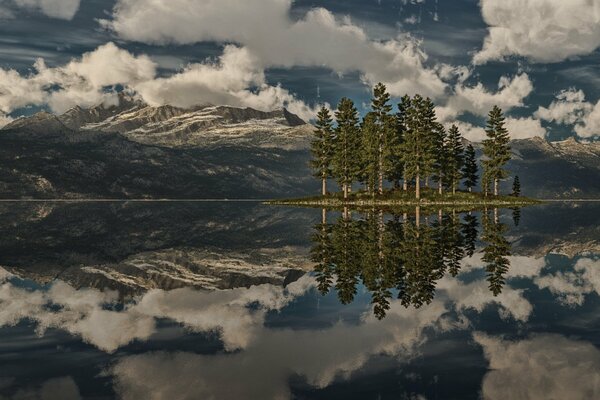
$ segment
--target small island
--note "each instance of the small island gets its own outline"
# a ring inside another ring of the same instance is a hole
[[[321,180],[322,188],[320,196],[302,198],[271,200],[268,204],[292,205],[333,208],[347,207],[358,208],[366,207],[449,206],[464,208],[521,206],[539,203],[539,200],[522,197],[519,177],[513,176],[512,193],[501,195],[499,188],[499,182],[510,178],[506,165],[511,158],[510,140],[502,110],[495,105],[489,113],[485,131],[487,137],[483,142],[483,154],[479,163],[473,145],[464,146],[465,141],[455,123],[447,129],[437,120],[435,106],[431,100],[420,95],[402,97],[395,115],[386,86],[379,82],[374,88],[370,111],[361,120],[353,101],[347,98],[341,99],[333,116],[324,105],[318,113],[311,149],[312,155],[311,166],[317,179]],[[329,192],[327,186],[330,180],[334,180],[341,191]]]

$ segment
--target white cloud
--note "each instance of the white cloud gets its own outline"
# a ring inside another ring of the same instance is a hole
[[[584,302],[586,294],[595,293],[600,294],[600,260],[593,258],[580,258],[576,263],[572,270],[564,271],[559,271],[554,274],[535,277],[533,281],[540,289],[546,288],[555,295],[562,304],[573,307],[576,306],[581,306]]]
[[[502,60],[511,55],[523,56],[537,62],[557,62],[575,56],[589,54],[600,46],[600,0],[533,0],[529,1],[515,0],[481,0],[480,3],[483,19],[489,26],[482,50],[475,54],[473,60],[474,64],[483,64],[491,60]]]
[[[118,299],[117,293],[89,289],[77,290],[62,281],[56,281],[48,291],[31,291],[16,287],[9,282],[0,285],[0,326],[12,326],[24,319],[34,321],[40,334],[49,328],[62,329],[74,335],[104,351],[112,352],[134,340],[145,340],[155,332],[156,319],[169,318],[194,331],[218,331],[226,349],[233,350],[246,347],[255,337],[262,325],[267,311],[281,309],[296,297],[302,295],[314,285],[313,278],[305,277],[284,288],[272,285],[263,285],[224,291],[208,292],[186,288],[169,291],[157,290],[149,291],[135,303],[120,311],[106,309],[105,305],[114,305]],[[259,304],[258,309],[249,308],[249,304]]]
[[[556,100],[551,103],[548,108],[540,106],[534,115],[537,118],[551,122],[555,122],[559,124],[571,125],[576,123],[582,121],[586,114],[590,112],[592,108],[591,104],[585,101],[585,95],[582,90],[577,90],[572,88],[570,89],[561,91],[556,96]]]
[[[266,83],[264,72],[255,58],[246,49],[227,45],[218,60],[188,65],[183,71],[167,77],[156,78],[156,64],[146,55],[135,56],[110,42],[62,66],[51,68],[41,59],[36,60],[34,73],[24,77],[14,70],[0,70],[0,112],[9,113],[17,109],[31,105],[48,105],[54,112],[61,113],[76,105],[87,107],[103,102],[113,104],[116,100],[115,85],[123,85],[129,91],[136,92],[147,102],[152,105],[170,104],[183,107],[187,107],[203,103],[226,104],[234,106],[251,107],[267,111],[284,106],[307,120],[315,114],[315,110],[296,98],[293,94],[279,86],[271,86]]]
[[[372,85],[380,81],[385,82],[393,95],[413,94],[418,91],[427,96],[437,97],[442,95],[446,86],[433,70],[427,69],[424,65],[427,56],[419,49],[419,42],[408,35],[385,41],[375,41],[370,39],[362,28],[354,24],[348,17],[338,18],[324,8],[313,8],[297,21],[290,18],[291,0],[252,0],[241,2],[234,0],[207,0],[192,2],[188,0],[119,0],[114,9],[112,20],[102,20],[103,25],[114,31],[123,39],[162,44],[174,43],[183,44],[210,41],[239,44],[255,57],[261,68],[303,66],[328,68],[340,74],[359,70],[365,83]]]
[[[579,137],[586,138],[592,138],[600,136],[600,101],[594,104],[585,101],[585,95],[583,91],[572,88],[567,90],[562,91],[556,95],[556,99],[547,108],[540,106],[534,115],[538,118],[559,124],[568,125],[573,125],[576,133]]]
[[[494,92],[487,90],[480,82],[474,86],[464,86],[461,82],[455,86],[454,93],[449,99],[446,105],[442,108],[441,115],[446,119],[460,115],[465,112],[469,112],[479,116],[486,116],[495,104],[507,112],[513,108],[523,106],[523,101],[533,90],[533,85],[526,73],[522,73],[511,78],[507,76],[501,77],[498,83],[498,91]]]
[[[489,362],[489,371],[484,377],[482,387],[482,397],[489,400],[504,399],[591,399],[600,397],[597,372],[600,368],[600,352],[595,346],[588,342],[572,340],[559,335],[538,335],[526,340],[510,341],[476,332],[473,339],[483,347],[484,353]]]
[[[505,123],[506,121],[506,128],[508,131],[511,139],[523,139],[536,137],[540,137],[544,138],[546,134],[546,129],[541,125],[541,121],[530,117],[522,118],[515,118],[507,117]]]
[[[71,20],[79,9],[80,0],[12,0],[15,5],[19,7],[40,12],[50,17],[60,19]]]
[[[600,137],[600,101],[598,101],[593,107],[591,111],[587,114],[584,117],[581,125],[575,125],[575,131],[579,137],[588,139],[592,138],[596,138]]]

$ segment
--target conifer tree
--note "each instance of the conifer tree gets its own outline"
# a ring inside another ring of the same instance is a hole
[[[383,189],[384,166],[386,155],[386,139],[390,138],[390,134],[392,127],[390,121],[390,113],[393,107],[389,104],[390,96],[384,84],[378,83],[374,88],[373,97],[371,105],[375,120],[375,124],[377,131],[377,143],[378,153],[377,160],[378,164],[377,168],[378,174],[378,193],[382,195]]]
[[[517,176],[515,176],[513,181],[512,190],[512,196],[517,197],[519,197],[521,193],[521,189],[519,177]]]
[[[311,150],[313,157],[311,161],[311,166],[313,169],[315,177],[322,179],[322,194],[324,197],[327,193],[327,188],[326,186],[327,180],[332,174],[331,168],[334,151],[334,134],[331,114],[327,108],[323,107],[317,114],[316,127],[314,134],[314,138],[311,144]]]
[[[462,170],[462,177],[464,180],[464,184],[468,189],[470,193],[473,187],[477,186],[478,180],[478,168],[477,164],[475,151],[472,145],[470,143],[466,148],[465,152],[465,156],[464,163]]]
[[[422,162],[423,176],[425,180],[425,186],[428,187],[429,178],[435,171],[436,152],[435,150],[437,131],[440,125],[437,122],[435,111],[435,104],[427,97],[423,103],[423,110],[421,116],[422,117],[421,122],[424,133],[423,149],[422,156]]]
[[[505,179],[509,173],[504,169],[505,165],[510,159],[509,135],[505,125],[505,119],[501,110],[498,106],[494,106],[492,110],[489,112],[486,130],[487,139],[483,140],[483,151],[485,158],[483,161],[484,175],[484,183],[493,183],[494,196],[498,196],[498,184],[501,179]]]
[[[421,178],[426,177],[432,173],[434,168],[435,155],[434,148],[434,132],[437,125],[433,103],[428,99],[424,99],[418,94],[413,97],[406,114],[406,129],[402,146],[402,160],[404,164],[405,174],[405,179],[415,179],[415,195],[418,200],[420,197],[420,182]]]
[[[403,153],[405,137],[408,130],[408,116],[411,106],[411,100],[410,96],[406,95],[401,98],[399,105],[395,123],[396,129],[394,139],[390,141],[389,162],[390,165],[388,169],[388,179],[397,182],[399,182],[401,178],[403,181],[403,190],[408,191],[408,180],[406,176]]]
[[[494,210],[495,217],[492,219],[486,211],[483,216],[483,231],[482,240],[488,244],[483,248],[482,261],[486,262],[487,279],[489,283],[489,288],[495,297],[500,294],[505,283],[505,276],[508,271],[510,264],[510,260],[506,257],[510,256],[510,244],[504,235],[507,229],[505,225],[499,222],[497,215],[497,210]]]
[[[379,171],[378,154],[379,156],[378,139],[378,131],[376,123],[376,117],[373,112],[369,112],[363,119],[361,126],[361,149],[360,154],[361,158],[359,180],[363,182],[367,189],[368,193],[374,194],[378,179]]]
[[[337,122],[333,161],[332,164],[333,174],[339,185],[343,188],[344,199],[347,199],[349,190],[354,180],[358,178],[360,174],[360,130],[358,124],[359,120],[357,111],[352,100],[342,97],[335,113],[336,122]]]
[[[434,134],[434,143],[435,159],[433,180],[438,183],[438,192],[441,196],[443,192],[444,180],[447,173],[448,161],[447,147],[446,146],[447,136],[446,131],[442,124],[438,124]]]
[[[448,184],[451,188],[454,195],[461,179],[461,172],[464,162],[464,149],[462,143],[462,138],[456,125],[452,125],[448,133],[446,148],[447,150],[447,165],[446,172]]]

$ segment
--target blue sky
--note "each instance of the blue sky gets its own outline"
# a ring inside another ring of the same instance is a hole
[[[0,122],[42,109],[60,113],[75,105],[88,106],[102,102],[115,103],[114,93],[124,88],[154,105],[169,103],[182,106],[208,102],[267,109],[284,105],[308,119],[320,103],[335,105],[343,95],[352,98],[363,113],[367,110],[372,84],[382,81],[388,85],[395,101],[404,93],[430,95],[439,107],[438,115],[445,124],[457,123],[467,138],[480,140],[486,112],[495,103],[505,108],[513,138],[542,136],[555,141],[575,135],[583,140],[596,140],[600,131],[600,75],[599,71],[600,23],[600,0],[538,0],[526,2],[517,0],[244,0],[0,0]]]

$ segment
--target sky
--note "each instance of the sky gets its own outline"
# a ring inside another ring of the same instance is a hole
[[[199,0],[0,0],[0,126],[17,117],[44,110],[59,114],[75,106],[111,105],[118,102],[117,92],[125,91],[153,105],[171,104],[182,107],[210,103],[270,110],[284,106],[308,121],[322,104],[334,108],[342,96],[353,99],[362,115],[368,111],[372,87],[380,81],[386,84],[395,105],[403,94],[430,96],[437,106],[438,119],[446,125],[456,124],[467,139],[478,141],[484,138],[485,116],[495,103],[504,110],[512,139],[542,137],[555,141],[573,137],[585,142],[600,138],[600,0]]]

